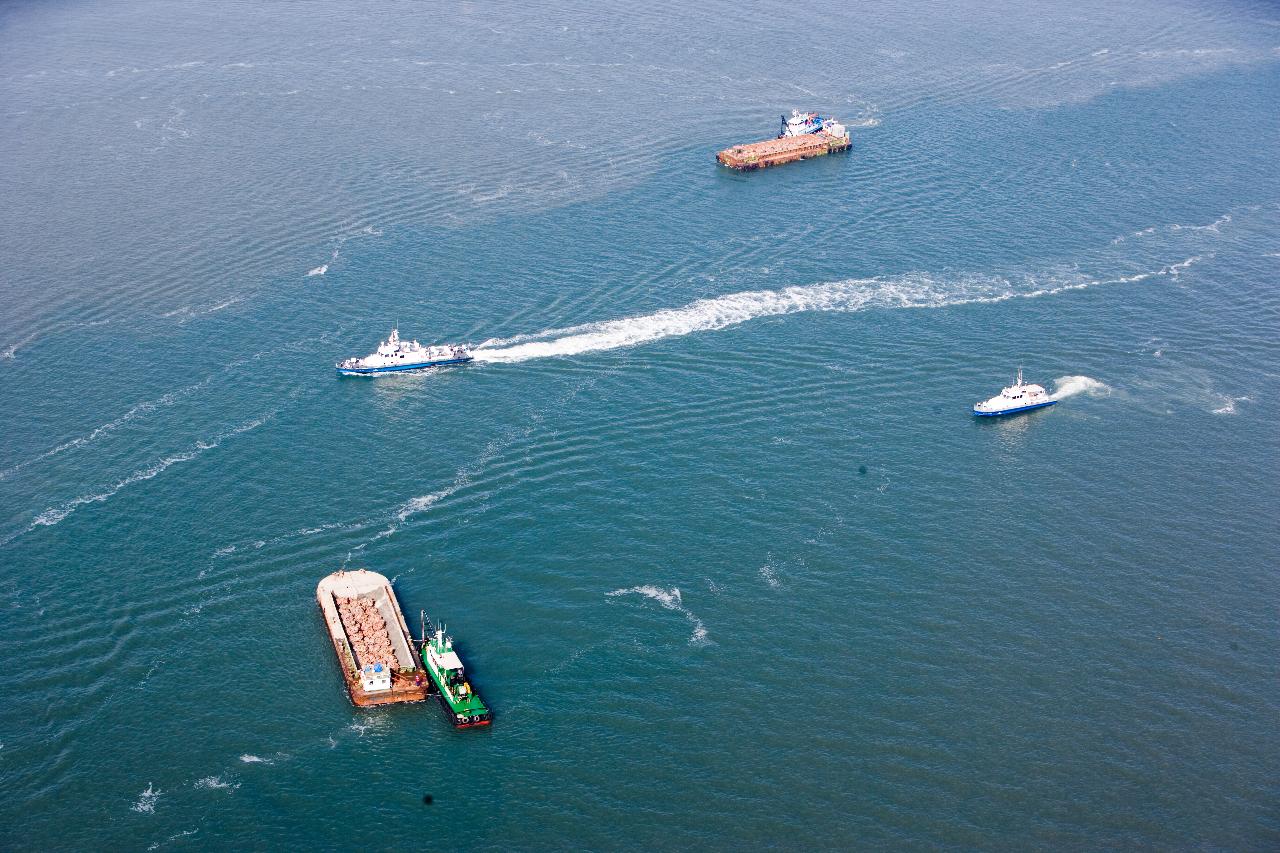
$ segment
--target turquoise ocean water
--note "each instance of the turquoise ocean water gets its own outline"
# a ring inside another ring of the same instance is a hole
[[[1280,338],[1280,12],[1270,3],[632,4],[11,2],[0,13],[0,792],[2,849],[524,848],[1263,849],[1280,847],[1280,618],[1277,613]],[[392,576],[405,610],[445,620],[498,720],[486,731],[453,732],[433,706],[357,711],[349,705],[313,598],[317,579],[345,565]],[[792,107],[833,113],[852,126],[853,152],[746,176],[715,167],[716,149],[770,135]],[[481,361],[464,369],[364,380],[335,378],[333,361],[369,351],[396,323],[407,337],[479,345]],[[1055,408],[997,423],[969,416],[1021,367],[1063,398]]]

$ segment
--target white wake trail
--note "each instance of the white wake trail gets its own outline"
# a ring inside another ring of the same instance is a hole
[[[4,480],[13,474],[31,465],[66,451],[84,446],[130,422],[137,416],[170,406],[208,384],[215,377],[211,375],[197,383],[168,393],[156,399],[138,403],[118,418],[97,427],[87,434],[63,443],[35,457],[0,471],[0,480]]]
[[[665,589],[651,585],[642,585],[633,587],[614,590],[605,594],[608,598],[632,594],[638,594],[658,602],[666,609],[681,612],[693,627],[693,632],[689,640],[689,645],[703,645],[709,642],[705,626],[701,620],[684,606],[680,590],[676,587]]]
[[[634,346],[662,339],[727,328],[758,318],[805,312],[850,312],[872,309],[941,307],[1046,296],[1103,284],[1130,283],[1158,276],[1174,277],[1201,258],[1193,257],[1160,269],[1112,279],[1094,279],[1078,274],[1059,275],[1047,282],[1031,275],[1017,282],[1005,278],[979,274],[941,280],[919,273],[887,278],[852,279],[772,290],[749,291],[695,301],[685,306],[639,316],[550,330],[541,333],[485,341],[473,353],[478,362],[518,362],[539,358],[572,355]]]
[[[215,449],[225,441],[261,426],[274,418],[279,411],[275,410],[265,415],[218,434],[209,440],[199,440],[188,450],[165,457],[99,491],[85,494],[68,501],[56,507],[51,507],[36,516],[20,534],[13,534],[5,543],[22,534],[28,533],[40,526],[55,526],[83,505],[106,501],[122,490],[134,484],[155,478],[172,466],[193,460],[207,451]]]
[[[1087,376],[1079,375],[1058,377],[1055,381],[1055,391],[1050,397],[1054,400],[1059,400],[1085,393],[1095,397],[1105,397],[1110,395],[1112,389],[1107,384]]]

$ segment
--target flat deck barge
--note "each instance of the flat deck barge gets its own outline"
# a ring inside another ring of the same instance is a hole
[[[414,652],[414,644],[389,581],[384,575],[367,570],[338,571],[321,580],[317,588],[317,599],[334,647],[352,704],[361,707],[425,701],[428,697],[431,683]]]
[[[716,158],[721,165],[740,171],[747,171],[775,166],[849,150],[852,143],[848,135],[837,136],[820,131],[813,133],[784,137],[735,146],[717,153]]]

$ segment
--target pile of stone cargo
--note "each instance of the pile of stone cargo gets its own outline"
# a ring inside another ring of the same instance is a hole
[[[358,663],[362,667],[367,664],[382,663],[395,670],[398,666],[385,620],[372,600],[363,598],[335,596],[341,620]]]

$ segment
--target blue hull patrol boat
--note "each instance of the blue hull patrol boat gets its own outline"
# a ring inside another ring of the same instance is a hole
[[[983,417],[991,417],[1015,414],[1053,405],[1059,402],[1049,395],[1043,387],[1036,384],[1024,383],[1021,368],[1019,368],[1015,382],[1012,386],[1004,388],[999,395],[973,405],[973,415]]]
[[[335,367],[339,375],[366,375],[462,364],[472,361],[474,357],[465,345],[445,345],[423,346],[417,340],[407,341],[400,339],[397,329],[393,329],[388,339],[380,344],[375,352],[361,358],[352,357],[337,363]]]

